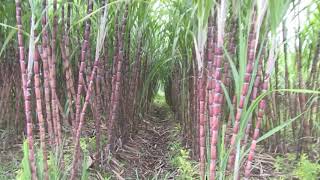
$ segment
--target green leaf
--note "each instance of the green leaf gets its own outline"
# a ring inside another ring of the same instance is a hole
[[[7,37],[4,42],[1,49],[0,54],[0,58],[2,54],[10,40],[11,40],[17,31],[16,29],[12,29],[8,35],[7,36]]]

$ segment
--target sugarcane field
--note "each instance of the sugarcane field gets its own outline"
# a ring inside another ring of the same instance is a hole
[[[0,180],[298,180],[320,180],[320,0],[0,0]]]

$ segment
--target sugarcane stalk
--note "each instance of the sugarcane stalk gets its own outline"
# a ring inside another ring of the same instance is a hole
[[[33,180],[37,180],[37,172],[36,167],[34,150],[33,135],[33,128],[31,106],[31,79],[28,78],[26,70],[25,53],[24,55],[23,37],[22,16],[21,0],[17,0],[15,1],[16,5],[16,18],[18,30],[18,41],[20,69],[21,73],[22,86],[24,101],[25,116],[26,120],[27,136],[28,147],[29,155],[28,153],[29,162],[31,173],[31,179]]]
[[[245,168],[245,178],[249,178],[251,173],[252,165],[253,158],[254,158],[256,146],[259,135],[260,128],[263,118],[266,107],[266,98],[263,98],[259,103],[258,115],[254,132],[250,149],[248,156],[247,162]],[[273,70],[275,62],[274,53],[275,55],[275,43],[273,42],[270,50],[268,59],[267,64],[267,66],[263,81],[261,85],[261,94],[262,94],[266,93],[268,89],[271,72]]]
[[[128,14],[128,4],[126,4],[124,15],[122,20],[121,29],[121,34],[119,40],[119,51],[117,56],[118,60],[117,64],[115,77],[113,78],[113,82],[112,86],[114,87],[112,91],[111,98],[111,105],[109,113],[109,120],[108,137],[108,141],[106,149],[107,153],[109,153],[113,148],[113,141],[114,137],[113,134],[113,130],[115,125],[116,117],[119,105],[120,93],[120,85],[122,77],[121,78],[122,72],[121,74],[123,59],[123,43]]]
[[[36,104],[36,108],[37,116],[39,121],[40,139],[40,144],[43,155],[43,167],[44,179],[47,180],[49,179],[48,170],[47,156],[47,152],[45,136],[45,132],[44,119],[42,111],[42,101],[40,87],[41,81],[40,83],[39,66],[39,61],[40,57],[39,52],[37,48],[35,48],[34,57],[34,80],[35,88]]]
[[[210,128],[212,136],[211,139],[211,147],[210,151],[211,156],[210,163],[210,175],[209,175],[211,180],[215,179],[216,171],[217,150],[217,146],[219,126],[219,121],[221,120],[223,93],[222,87],[221,85],[223,69],[222,64],[223,56],[224,34],[225,21],[226,15],[227,3],[225,0],[221,0],[220,4],[220,8],[218,8],[217,19],[217,26],[218,30],[217,35],[217,43],[215,49],[214,60],[216,64],[215,75],[215,82],[214,91],[213,104],[210,110],[213,115],[212,119],[210,120],[211,122],[211,128]]]
[[[235,160],[235,150],[234,150],[237,137],[240,125],[240,121],[242,114],[242,113],[244,106],[245,100],[249,90],[249,86],[251,79],[251,75],[252,77],[254,63],[256,48],[256,11],[255,8],[252,15],[251,30],[248,39],[248,49],[247,56],[248,60],[244,79],[244,84],[243,84],[240,98],[238,106],[236,111],[236,115],[234,124],[233,129],[233,133],[230,142],[230,154],[228,162],[228,169],[230,169],[233,167]]]
[[[48,41],[47,22],[47,0],[43,0],[43,9],[45,12],[44,16],[42,16],[42,21],[41,19],[42,27],[42,33],[43,31],[42,38],[42,48],[41,53],[40,53],[43,66],[44,86],[45,99],[46,115],[46,120],[48,128],[49,137],[49,144],[52,145],[55,136],[54,133],[52,121],[52,114],[50,100],[51,99],[50,94],[50,74],[49,70],[48,53]]]
[[[78,78],[78,82],[76,100],[76,107],[75,122],[71,124],[73,124],[73,134],[75,137],[77,129],[80,116],[81,106],[81,94],[83,89],[85,85],[84,79],[85,61],[85,59],[88,47],[90,34],[91,21],[92,20],[88,19],[85,24],[84,39],[82,45],[81,51],[80,64]],[[87,14],[91,14],[92,12],[93,6],[93,2],[94,1],[90,0],[88,2],[88,10]]]
[[[61,126],[60,122],[60,118],[58,106],[58,100],[56,90],[56,39],[58,22],[56,12],[57,14],[57,0],[53,0],[53,11],[54,15],[53,20],[53,26],[51,48],[50,54],[49,52],[51,58],[49,61],[50,72],[50,76],[51,84],[50,82],[51,92],[51,100],[52,112],[52,116],[54,124],[55,133],[56,137],[56,143],[57,145],[61,145],[62,143]]]

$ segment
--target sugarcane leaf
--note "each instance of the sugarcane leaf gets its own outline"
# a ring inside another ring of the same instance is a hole
[[[1,49],[0,54],[0,58],[7,45],[13,37],[17,31],[16,29],[12,29],[7,36],[7,37],[4,42]]]
[[[235,65],[235,64],[230,56],[230,55],[224,45],[223,47],[224,53],[227,58],[226,59],[228,60],[229,64],[230,68],[231,66],[231,70],[233,77],[233,79],[239,79],[239,74]]]
[[[125,2],[128,0],[117,0],[112,2],[111,2],[105,5],[100,7],[97,9],[93,11],[89,14],[88,14],[84,17],[79,20],[73,24],[71,28],[75,28],[73,27],[76,26],[76,25],[81,23],[89,19],[90,18],[92,18],[92,16],[101,11],[106,7],[111,6],[118,3]]]
[[[227,104],[229,109],[229,113],[231,114],[232,121],[235,122],[234,106],[233,105],[231,99],[227,90],[224,84],[222,83],[221,82],[221,86],[223,90],[225,98],[226,98]]]
[[[269,9],[268,7],[269,13],[269,17],[271,29],[271,32],[274,34],[276,34],[276,29],[278,26],[282,21],[283,17],[287,11],[291,2],[290,0],[270,0],[268,1]]]
[[[234,169],[233,178],[234,180],[238,180],[240,175],[239,176],[240,164],[241,161],[240,156],[241,158],[240,149],[241,149],[240,146],[240,142],[237,142],[236,145],[236,151],[235,162]]]
[[[289,125],[294,121],[298,119],[304,114],[308,111],[306,111],[293,118],[288,120],[284,122],[278,126],[270,130],[259,138],[257,141],[258,142],[259,142],[269,137],[278,132],[284,128]]]
[[[312,104],[311,102],[310,104],[306,109],[306,110],[295,117],[286,121],[274,128],[269,131],[256,140],[258,141],[256,142],[261,142],[261,141],[266,139],[276,133],[283,129],[289,125],[294,121],[300,118],[301,116],[309,111]],[[255,105],[255,108],[258,104],[257,103],[261,101],[264,97],[273,92],[288,92],[305,93],[320,94],[320,91],[309,90],[305,89],[280,89],[278,90],[274,90],[263,93],[254,101],[250,107],[250,112]],[[249,153],[250,149],[250,148],[243,153],[241,158],[242,160],[245,156],[245,155]],[[315,101],[316,97],[314,100]]]
[[[15,27],[2,23],[0,23],[0,27],[1,26],[12,29],[17,30],[19,29],[16,27]],[[29,36],[29,33],[23,30],[22,31],[22,32],[24,35]]]

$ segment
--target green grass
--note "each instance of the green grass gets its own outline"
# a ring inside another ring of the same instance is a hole
[[[176,126],[171,136],[172,141],[169,145],[170,163],[170,165],[178,171],[178,174],[177,179],[190,180],[199,178],[197,162],[191,160],[190,154],[190,150],[185,148],[179,140],[179,135],[181,128],[178,126]]]
[[[300,160],[296,160],[296,154],[294,153],[287,153],[286,155],[282,156],[277,156],[274,165],[275,171],[280,173],[282,174],[280,178],[282,177],[287,178],[297,178],[303,180],[314,180],[320,177],[320,164],[317,163],[310,160],[306,154],[302,154],[300,158]]]
[[[304,180],[318,179],[320,176],[320,164],[318,163],[311,162],[305,154],[304,153],[301,157],[300,161],[299,161],[297,166],[294,171],[294,175],[298,177],[299,179]]]
[[[61,154],[62,149],[60,150],[55,151],[57,152],[49,151],[48,154],[48,167],[49,179],[52,180],[56,180],[61,179],[63,180],[68,179],[71,162],[71,155],[67,156],[65,154],[64,158],[65,168],[63,169],[60,168],[60,158],[62,158],[58,155]],[[28,151],[27,140],[24,140],[23,146],[22,151],[23,149],[23,158],[20,165],[20,169],[17,170],[17,174],[16,179],[19,180],[27,180],[31,179],[31,175],[30,168],[28,160]],[[91,142],[90,139],[84,139],[86,138],[82,139],[81,140],[81,146],[83,153],[83,164],[81,174],[81,178],[82,180],[86,180],[90,179],[89,168],[89,153],[88,148],[93,144],[87,142]],[[36,149],[37,175],[39,179],[43,179],[43,160],[42,151],[38,149],[40,148],[34,148]],[[7,178],[6,176],[5,179]]]
[[[19,164],[18,166],[19,162],[18,161],[14,159],[14,160],[8,163],[1,163],[0,166],[0,180],[6,180],[15,179],[15,175],[18,170]]]

